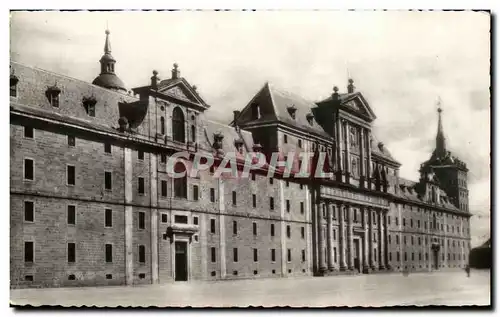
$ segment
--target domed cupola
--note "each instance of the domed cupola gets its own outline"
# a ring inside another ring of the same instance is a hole
[[[101,68],[101,72],[99,76],[95,78],[92,84],[103,87],[108,89],[126,92],[127,90],[123,82],[115,73],[115,65],[116,61],[111,54],[111,46],[109,36],[110,32],[111,31],[107,30],[105,31],[106,37],[104,49],[104,54],[100,60]]]

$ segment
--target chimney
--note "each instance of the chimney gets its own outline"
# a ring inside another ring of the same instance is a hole
[[[233,112],[233,123],[235,127],[235,128],[238,132],[239,129],[239,126],[237,120],[241,113],[241,111],[235,110]]]
[[[178,65],[179,64],[175,63],[173,65],[174,68],[172,70],[172,79],[176,79],[180,78],[180,70],[178,69]]]
[[[348,85],[347,87],[348,93],[354,93],[355,89],[355,86],[352,84],[354,83],[353,79],[350,78],[348,81]]]
[[[151,88],[155,90],[157,90],[158,87],[157,86],[159,79],[157,75],[158,75],[158,72],[155,70],[153,70],[153,76],[151,78]]]

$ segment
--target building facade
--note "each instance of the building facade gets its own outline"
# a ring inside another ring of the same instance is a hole
[[[100,60],[102,72],[90,83],[12,62],[10,78],[10,261],[11,288],[145,284],[177,281],[367,273],[395,270],[427,271],[466,267],[470,247],[470,235],[466,165],[447,151],[439,113],[436,147],[429,160],[421,165],[419,181],[414,182],[399,177],[399,164],[371,131],[376,115],[350,79],[346,93],[340,93],[336,87],[330,98],[314,103],[266,83],[247,105],[234,112],[234,120],[228,125],[206,119],[210,107],[181,74],[175,63],[170,78],[161,80],[155,70],[148,85],[128,90],[115,72],[116,61],[111,55],[110,34],[106,31],[104,54]],[[328,157],[327,168],[334,176],[327,179],[286,178],[280,172],[268,178],[266,167],[255,171],[250,178],[216,178],[210,168],[193,177],[171,178],[167,172],[167,159],[181,150],[191,154],[175,168],[185,169],[195,153],[213,154],[219,158],[230,151],[244,155],[252,152],[281,153],[283,161],[290,152],[326,152]]]

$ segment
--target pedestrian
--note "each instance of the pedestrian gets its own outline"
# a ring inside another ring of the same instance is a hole
[[[470,266],[468,265],[466,265],[465,270],[468,278],[469,276],[470,278]]]

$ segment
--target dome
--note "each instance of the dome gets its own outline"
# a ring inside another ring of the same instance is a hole
[[[92,83],[92,84],[105,88],[110,89],[114,89],[118,90],[127,91],[127,90],[124,83],[123,82],[119,77],[112,73],[102,73],[97,77],[96,77]]]

